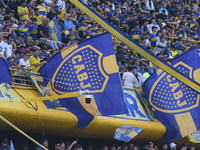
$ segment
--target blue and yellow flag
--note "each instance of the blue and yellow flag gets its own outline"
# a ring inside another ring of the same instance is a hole
[[[0,57],[0,65],[1,63],[0,68],[0,72],[1,70],[0,77],[0,84],[3,83],[11,83],[12,77],[8,66],[7,62],[3,56],[1,54]]]
[[[62,37],[58,22],[56,16],[49,22],[48,26],[49,24],[49,29],[51,36],[53,39],[53,40],[57,42],[57,41],[61,41],[62,39]]]
[[[187,136],[187,137],[189,141],[189,142],[196,143],[200,143],[200,128],[198,131],[194,133]]]
[[[1,83],[0,86],[0,101],[9,102],[21,102],[21,100],[17,98],[17,97],[13,92],[8,83]]]
[[[117,128],[115,132],[114,139],[115,139],[126,142],[128,142],[133,138],[143,131],[144,130],[138,127],[128,126],[122,126],[118,128],[118,130]]]
[[[44,78],[45,76],[44,84],[50,89],[49,92],[52,95],[57,95],[66,94],[72,92],[76,92],[81,89],[85,89],[89,90],[92,95],[92,100],[90,104],[85,104],[85,96],[67,99],[60,99],[60,104],[67,108],[70,111],[77,116],[81,129],[84,129],[93,119],[96,113],[99,113],[103,115],[108,115],[125,114],[128,112],[124,101],[124,97],[117,65],[113,47],[112,43],[111,34],[106,33],[94,37],[87,40],[82,41],[78,44],[74,44],[64,49],[59,53],[58,53],[49,60],[47,64],[42,67],[39,71]]]
[[[148,78],[143,85],[143,89],[148,96],[149,96],[149,100],[155,114],[160,121],[165,125],[166,129],[166,143],[170,143],[195,132],[200,128],[199,98],[199,94],[186,85],[167,73],[160,69],[158,69],[155,73]],[[186,75],[187,77],[192,79],[199,83],[200,83],[200,61],[197,48],[196,47],[181,55],[170,62],[173,67],[177,69],[182,73]]]

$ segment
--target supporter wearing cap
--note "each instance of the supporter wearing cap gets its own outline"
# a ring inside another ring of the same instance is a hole
[[[64,27],[65,31],[67,28],[68,30],[75,27],[72,20],[71,21],[71,17],[69,13],[66,14],[66,19],[64,19]]]
[[[130,35],[132,39],[134,39],[138,44],[140,42],[141,34],[141,30],[139,30],[140,26],[139,24],[135,24],[135,29],[131,30],[131,31]]]
[[[22,18],[20,21],[20,24],[22,24],[18,26],[19,32],[20,33],[24,34],[25,36],[29,35],[28,32],[28,25],[27,27],[28,23],[27,25],[27,20]]]
[[[168,60],[168,55],[166,54],[164,56],[163,54],[163,59],[166,63]]]
[[[34,8],[34,14],[35,12],[34,18],[36,18],[38,26],[40,24],[41,24],[44,17],[44,15],[42,15],[39,13],[39,9],[38,8]]]
[[[39,57],[40,51],[37,49],[35,49],[32,56],[30,56],[29,60],[30,64],[30,68],[35,68],[30,72],[38,72],[38,71],[42,65],[47,63],[47,61],[40,62],[40,58]]]
[[[14,10],[10,10],[9,12],[9,16],[12,17],[14,17],[15,13],[15,11]]]
[[[38,26],[37,19],[36,18],[32,18],[32,25],[29,26],[28,31],[29,35],[33,38],[33,40],[37,39],[37,32]]]
[[[122,86],[126,87],[133,88],[135,83],[134,82],[134,76],[132,72],[132,67],[130,66],[128,66],[126,70],[127,71],[123,73],[122,80]]]
[[[53,40],[50,36],[49,28],[48,27],[49,19],[45,18],[44,17],[43,23],[38,26],[38,36],[37,36],[40,42],[43,43],[44,43],[44,42],[46,39],[49,40],[50,44],[50,47],[54,49],[55,47],[56,49],[57,45],[55,41],[53,41]]]
[[[20,21],[21,19],[25,19],[29,20],[29,14],[28,16],[29,12],[29,11],[27,7],[26,6],[26,1],[24,0],[21,1],[21,6],[19,6],[17,10],[19,17]]]

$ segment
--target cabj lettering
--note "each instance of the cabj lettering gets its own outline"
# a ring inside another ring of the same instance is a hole
[[[175,100],[177,100],[177,105],[180,107],[184,105],[187,105],[187,101],[185,100],[181,103],[179,99],[183,97],[183,92],[181,92],[183,91],[176,89],[180,87],[179,82],[171,83],[169,82],[172,82],[171,76],[172,77],[171,75],[167,75],[167,80],[169,83],[170,88],[171,86],[171,90],[173,94]],[[176,91],[178,92],[175,92]]]
[[[80,84],[81,88],[84,88],[91,87],[91,84],[89,83],[85,85],[84,82],[84,81],[88,79],[88,77],[87,72],[84,72],[80,74],[81,71],[85,69],[85,68],[84,64],[79,65],[75,65],[79,62],[79,64],[82,60],[82,59],[81,55],[77,55],[72,58],[72,62],[74,65],[75,72],[77,76],[78,81],[82,82]]]

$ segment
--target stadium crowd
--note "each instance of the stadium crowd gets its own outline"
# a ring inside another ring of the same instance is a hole
[[[4,56],[7,60],[10,68],[21,69],[33,72],[37,72],[42,65],[47,63],[48,59],[64,48],[85,39],[87,39],[107,31],[69,1],[65,0],[0,0],[0,54]],[[117,27],[129,36],[143,48],[145,48],[165,61],[170,60],[187,51],[191,48],[196,46],[200,49],[200,32],[199,28],[200,20],[200,7],[199,0],[82,0],[90,7],[100,15]],[[116,49],[116,58],[122,78],[122,86],[139,88],[142,84],[158,67],[142,57],[142,56],[119,40],[112,35],[115,51]],[[50,34],[50,30],[47,24],[54,18],[57,18],[62,35],[62,41],[54,41]],[[15,82],[21,82],[17,80]]]
[[[165,143],[158,145],[160,146],[155,145],[152,141],[149,141],[148,143],[140,145],[135,143],[126,143],[120,144],[120,142],[118,142],[115,144],[108,144],[108,145],[104,143],[105,144],[97,145],[93,144],[93,145],[90,144],[85,147],[84,147],[78,143],[78,140],[76,140],[70,143],[69,141],[62,141],[52,142],[52,143],[46,139],[42,139],[40,143],[43,146],[48,149],[53,150],[84,150],[82,149],[91,150],[195,150],[195,147],[193,146],[188,146],[185,144],[181,144],[178,146],[174,143],[167,144]],[[30,143],[29,143],[26,141],[22,142],[19,148],[12,144],[10,144],[9,140],[6,138],[5,138],[1,141],[0,150],[8,150],[12,149],[21,150],[28,150],[32,149],[37,150],[43,150],[43,148],[38,146],[39,145],[35,145],[32,147],[30,147]]]

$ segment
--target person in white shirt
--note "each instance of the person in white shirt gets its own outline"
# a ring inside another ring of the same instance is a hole
[[[134,83],[134,88],[140,88],[146,79],[145,76],[144,77],[141,73],[137,72],[137,67],[135,66],[133,66],[132,72],[134,76],[133,81],[135,84]]]
[[[155,8],[152,0],[148,0],[145,2],[146,8],[146,9],[150,11],[151,10],[155,10]]]
[[[122,77],[122,86],[132,88],[134,87],[134,76],[132,72],[132,67],[130,66],[127,67],[127,72],[124,72],[123,76]]]
[[[50,10],[50,6],[55,6],[55,4],[53,0],[44,0],[44,2],[46,6],[48,13]]]
[[[29,71],[33,70],[35,68],[30,68],[30,64],[29,60],[28,60],[30,56],[29,53],[25,52],[23,55],[23,58],[19,60],[19,62],[17,66],[19,68],[23,71],[23,72],[16,71],[15,70],[14,74],[19,74],[17,75],[21,74],[19,75],[24,75],[24,73],[22,73],[26,71],[26,70]],[[20,80],[14,80],[18,83],[25,83],[26,85],[26,81]],[[26,77],[20,76],[15,76],[15,78],[22,79],[26,79]]]
[[[5,45],[5,49],[7,52],[7,57],[13,56],[13,48],[11,42],[12,44],[13,38],[12,36],[7,36],[6,39]]]
[[[161,36],[160,39],[161,40],[156,43],[156,47],[154,48],[153,52],[156,56],[158,53],[162,53],[160,54],[163,55],[164,49],[166,46],[165,37]]]
[[[3,33],[0,33],[0,53],[3,57],[4,55],[4,57],[7,61],[8,56],[7,58],[7,52],[5,48],[5,44],[3,40],[3,36],[4,38]]]
[[[65,10],[65,2],[64,2],[61,0],[57,0],[56,5],[56,6],[61,7],[62,10]]]

